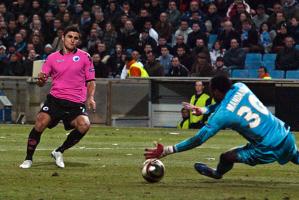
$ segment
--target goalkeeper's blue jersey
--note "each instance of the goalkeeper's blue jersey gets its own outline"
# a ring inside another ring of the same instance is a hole
[[[193,137],[179,143],[174,146],[177,152],[184,151],[200,145],[213,136],[220,130],[226,128],[230,128],[236,131],[249,141],[252,144],[257,148],[261,148],[272,149],[277,147],[285,138],[288,135],[289,131],[284,122],[277,118],[266,108],[246,85],[242,83],[235,83],[225,96],[223,100],[216,106],[212,106],[208,107],[212,113],[206,125]]]

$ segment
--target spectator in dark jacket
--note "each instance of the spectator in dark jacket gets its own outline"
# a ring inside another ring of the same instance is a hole
[[[158,62],[160,61],[157,61],[153,52],[151,51],[147,52],[146,55],[147,59],[144,67],[146,71],[147,71],[149,76],[164,76],[164,71],[163,66]]]
[[[205,33],[201,31],[200,27],[199,22],[194,22],[192,25],[192,32],[188,34],[187,42],[187,46],[192,49],[196,46],[196,40],[199,39],[203,39],[206,47],[208,43],[208,39]]]
[[[226,66],[230,69],[243,69],[244,67],[245,58],[246,54],[245,50],[239,47],[239,44],[237,39],[233,38],[232,40],[231,38],[231,48],[225,52],[224,57],[224,62],[225,66]]]
[[[136,30],[134,28],[133,24],[131,20],[127,20],[124,27],[123,31],[121,31],[118,42],[122,44],[124,49],[136,49],[138,40],[138,34]]]
[[[276,69],[279,70],[298,70],[299,68],[299,52],[294,46],[295,43],[293,38],[289,36],[284,39],[285,46],[278,54],[276,58]]]
[[[174,56],[171,61],[170,69],[167,75],[167,76],[182,77],[187,77],[189,75],[189,71],[185,66],[181,64],[178,57],[176,56]]]
[[[224,28],[219,34],[217,38],[221,42],[222,46],[222,48],[226,49],[226,50],[230,48],[230,42],[232,38],[236,38],[238,40],[240,39],[240,35],[233,29],[232,22],[228,20],[224,22]]]

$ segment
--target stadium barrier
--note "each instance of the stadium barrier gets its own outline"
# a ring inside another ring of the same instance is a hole
[[[206,92],[208,92],[208,82],[209,78],[197,78],[193,77],[185,78],[154,77],[149,79],[129,79],[125,80],[113,79],[97,79],[96,95],[97,109],[95,113],[89,113],[90,118],[92,123],[119,126],[169,127],[175,127],[180,118],[181,101],[188,101],[194,91],[194,81],[199,79],[204,82]],[[291,125],[294,130],[299,130],[299,80],[293,79],[275,79],[271,80],[253,79],[233,79],[233,81],[241,81],[247,84],[268,108],[280,118]],[[40,109],[41,105],[49,91],[50,83],[41,88],[37,86],[32,78],[24,77],[0,77],[0,88],[6,95],[12,104],[12,121],[17,122],[20,115],[25,114],[25,123],[34,123],[36,114]]]

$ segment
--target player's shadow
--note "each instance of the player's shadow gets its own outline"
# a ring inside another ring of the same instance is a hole
[[[37,164],[37,162],[33,164],[32,168],[36,168],[40,169],[41,168],[46,169],[44,168],[49,169],[53,169],[53,167],[57,167],[58,168],[55,164],[54,162],[38,162]],[[86,163],[76,162],[65,162],[66,169],[67,168],[77,168],[81,167],[80,168],[89,166],[90,165]]]

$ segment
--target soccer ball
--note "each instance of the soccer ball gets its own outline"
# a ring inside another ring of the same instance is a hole
[[[156,159],[148,159],[143,163],[142,174],[143,178],[147,181],[152,183],[157,182],[159,182],[163,177],[165,172],[165,168],[163,163],[160,160]]]

